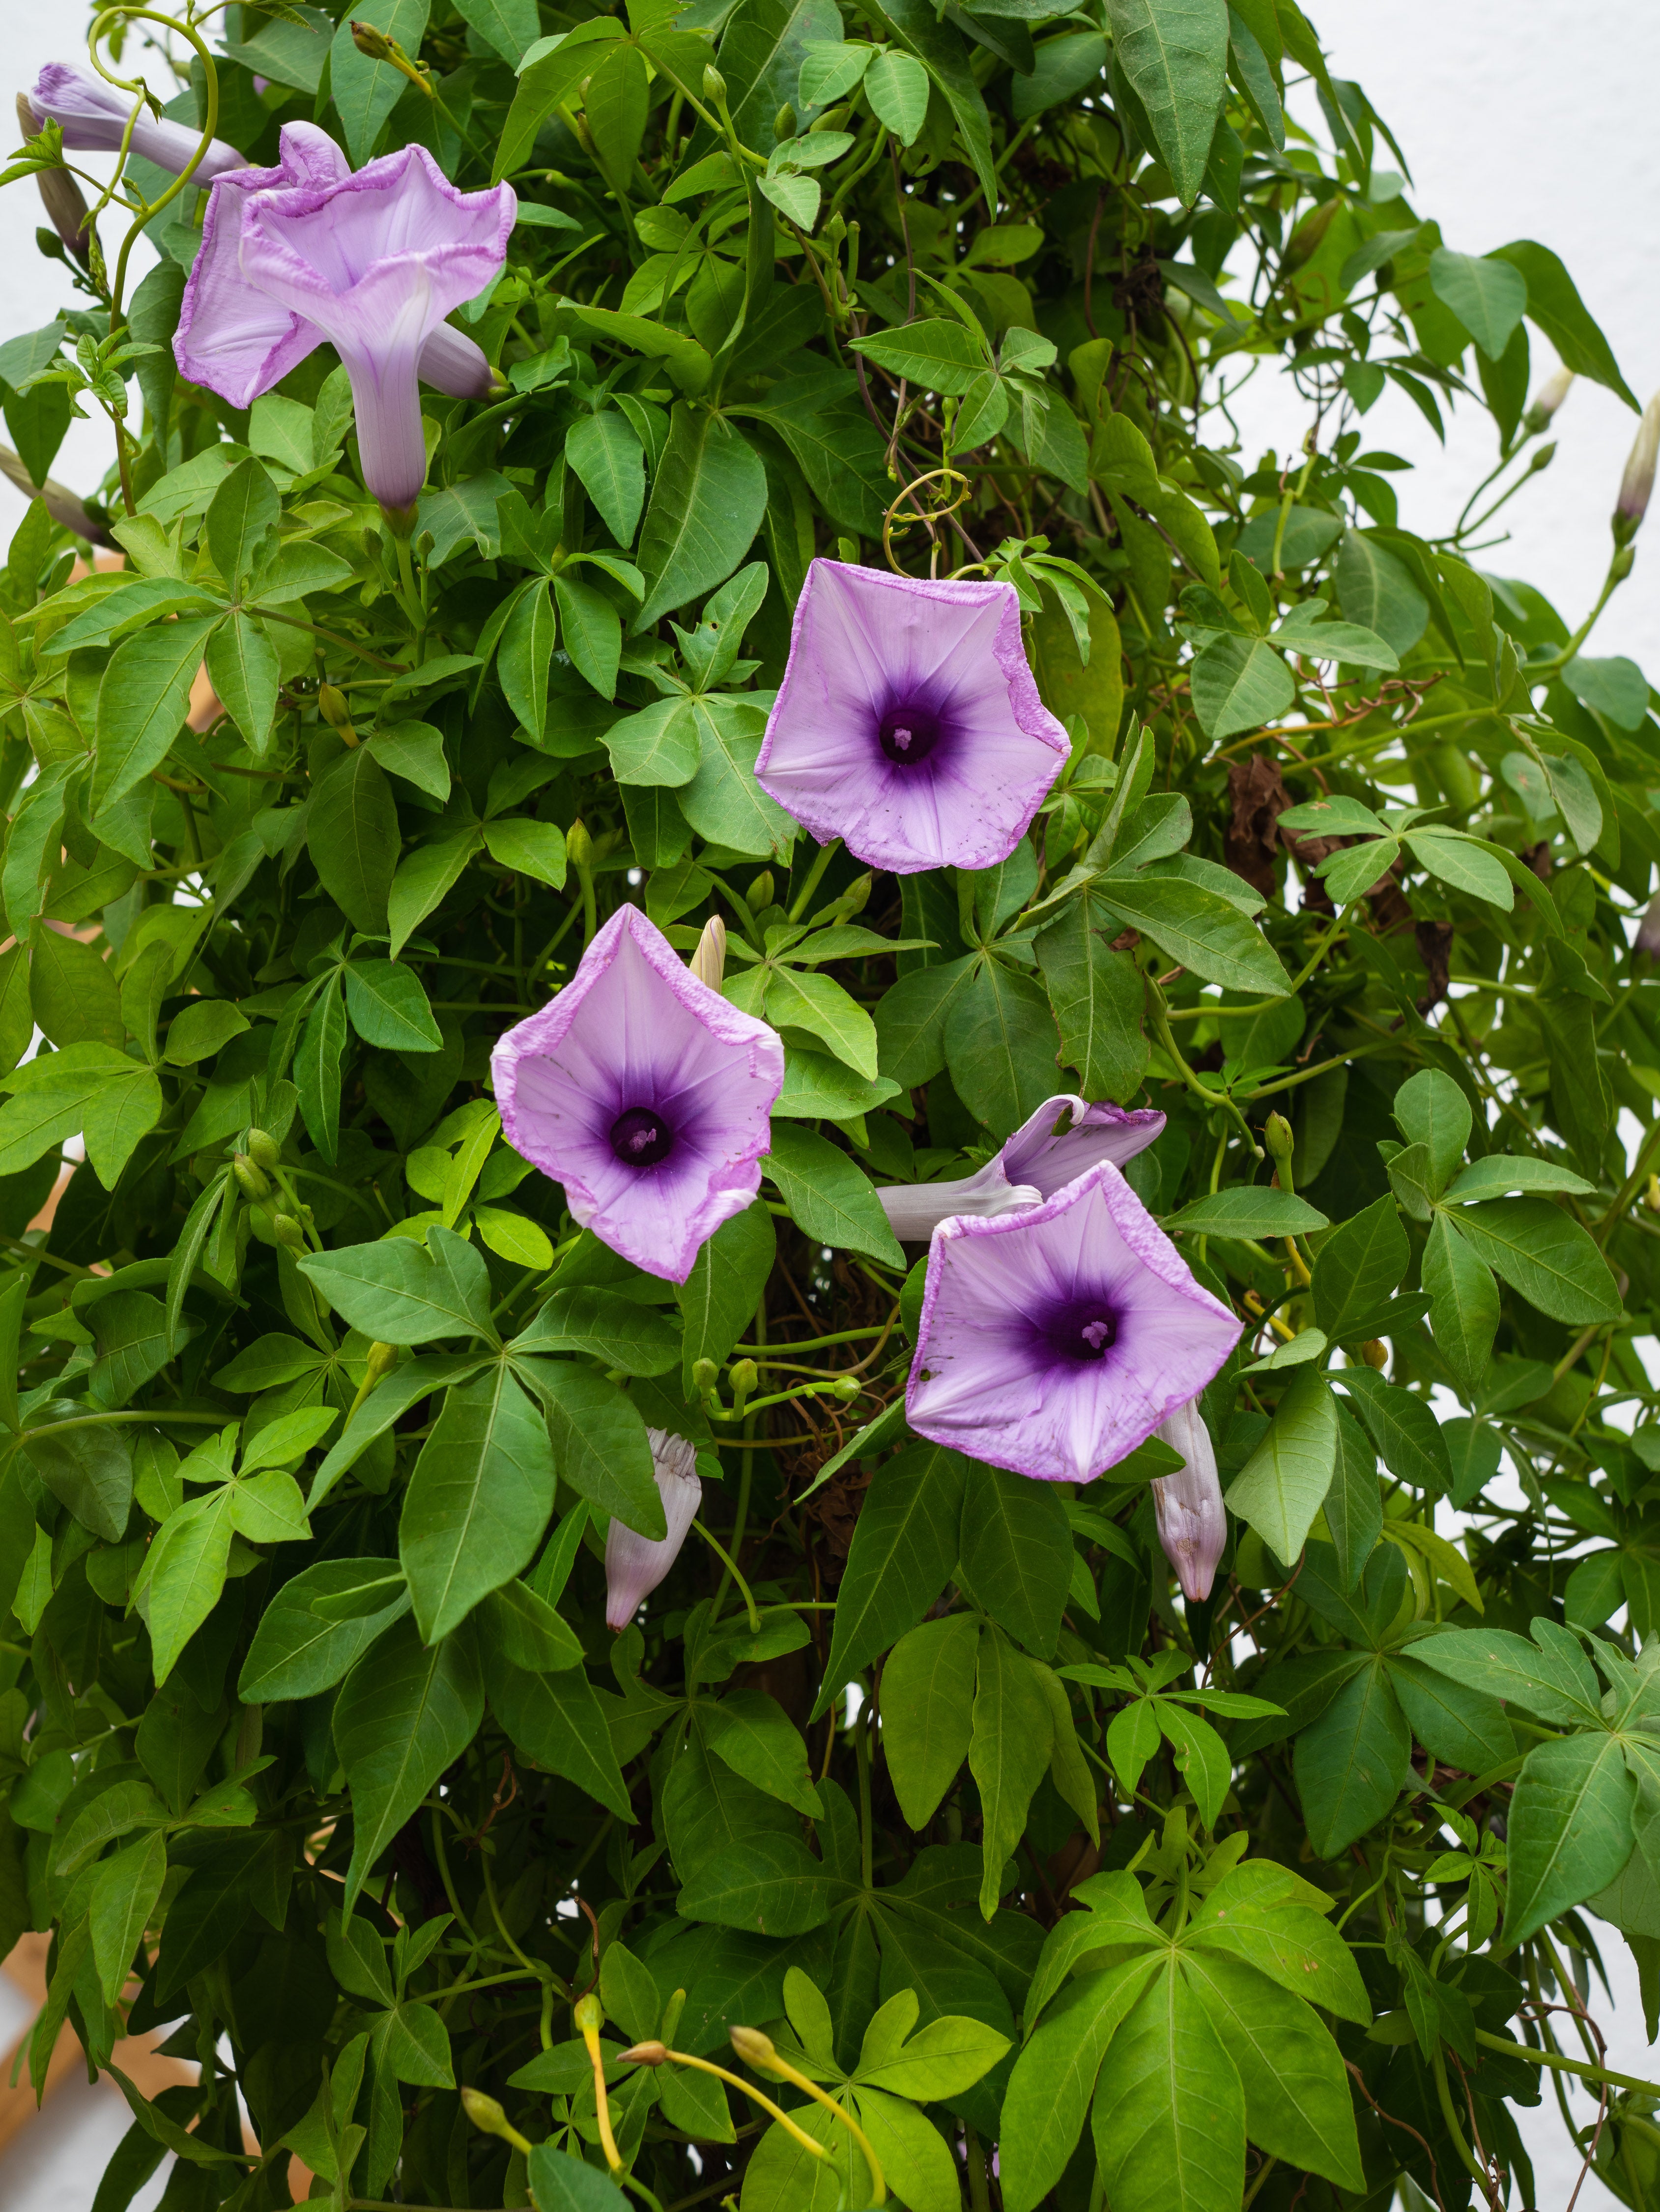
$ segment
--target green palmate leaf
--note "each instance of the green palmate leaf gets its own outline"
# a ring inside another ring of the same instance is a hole
[[[1064,2171],[1088,2118],[1104,2055],[1120,2025],[1141,1997],[1158,1962],[1145,1955],[1085,1973],[1031,2036],[1015,2066],[1003,2107],[1000,2148],[1004,2200],[1010,2212],[1033,2212]]]
[[[739,566],[759,526],[767,502],[766,471],[759,456],[737,431],[717,414],[693,410],[682,401],[673,410],[669,440],[654,484],[639,542],[639,561],[647,584],[647,596],[633,623],[636,634],[726,578]]]
[[[621,413],[605,410],[575,424],[566,435],[565,455],[619,545],[631,545],[644,507],[645,485],[643,448],[637,434]]]
[[[953,319],[930,319],[908,325],[891,334],[856,341],[856,349],[895,377],[902,377],[926,389],[959,397],[967,392],[973,379],[989,367],[984,347],[963,324]]]
[[[1154,141],[1184,203],[1192,203],[1199,191],[1223,94],[1229,35],[1227,10],[1223,0],[1108,0],[1117,65],[1152,125]]]
[[[1618,1319],[1622,1310],[1618,1286],[1588,1232],[1563,1211],[1542,1199],[1519,1197],[1492,1200],[1462,1208],[1451,1218],[1477,1257],[1542,1312],[1566,1323],[1579,1325]]]
[[[1339,1340],[1372,1334],[1391,1293],[1409,1264],[1410,1247],[1392,1198],[1381,1199],[1353,1217],[1323,1243],[1316,1264],[1313,1288],[1316,1319],[1329,1338]]]
[[[578,1285],[564,1289],[556,1285],[528,1328],[514,1340],[511,1350],[519,1354],[575,1351],[601,1360],[605,1365],[631,1375],[661,1375],[681,1363],[682,1336],[667,1316],[623,1295]]]
[[[832,1644],[816,1711],[823,1711],[842,1685],[914,1626],[938,1598],[956,1565],[960,1548],[965,1493],[965,1463],[958,1454],[932,1443],[913,1444],[882,1466],[865,1496],[839,1595]]]
[[[901,43],[922,64],[946,100],[978,184],[984,194],[988,212],[995,216],[998,198],[986,105],[971,66],[970,51],[959,33],[949,24],[941,21],[925,0],[883,0],[881,12]]]
[[[1336,1473],[1339,1420],[1330,1383],[1323,1373],[1304,1369],[1287,1390],[1263,1441],[1230,1487],[1227,1496],[1230,1510],[1256,1529],[1281,1560],[1295,1561]]]
[[[1197,883],[1177,878],[1108,875],[1096,888],[1096,897],[1121,927],[1138,928],[1175,961],[1206,980],[1257,997],[1282,995],[1289,990],[1289,980],[1269,943],[1230,901]]]
[[[987,959],[954,995],[943,1024],[944,1053],[956,1089],[978,1118],[999,1138],[1008,1135],[1052,1093],[1057,1057],[1057,1029],[1045,991],[1029,975]]]
[[[507,1663],[497,1663],[488,1685],[492,1705],[506,1732],[523,1755],[569,1782],[626,1820],[632,1808],[604,1712],[596,1692],[576,1668],[550,1674],[529,1672]]]
[[[342,753],[318,779],[307,812],[307,842],[319,877],[330,895],[358,929],[372,934],[385,929],[387,902],[398,858],[399,842],[396,805],[384,771],[369,750],[360,747]]]
[[[821,1039],[838,1058],[869,1080],[876,1078],[878,1054],[877,1036],[872,1018],[839,983],[817,972],[779,969],[768,979],[766,1000],[766,1018],[778,1028],[801,1030]]]
[[[1193,1201],[1165,1220],[1166,1229],[1181,1229],[1190,1233],[1263,1239],[1295,1236],[1329,1226],[1326,1218],[1300,1198],[1275,1188],[1223,1190]]]
[[[1045,1659],[1054,1653],[1071,1576],[1072,1544],[1064,1510],[1055,1490],[981,1462],[966,1462],[959,1571],[965,1589],[1012,1637]]]
[[[429,1230],[425,1247],[404,1237],[306,1257],[300,1265],[335,1310],[369,1338],[396,1344],[416,1344],[445,1335],[493,1335],[488,1272],[482,1257],[461,1238],[439,1226]]]
[[[1206,647],[1193,664],[1192,685],[1193,704],[1208,736],[1217,741],[1259,726],[1283,714],[1293,701],[1295,687],[1289,670],[1279,653],[1263,640],[1227,636]]]
[[[449,1633],[484,1595],[513,1577],[531,1559],[551,1515],[554,1498],[554,1459],[547,1425],[512,1376],[500,1368],[484,1377],[451,1389],[415,1465],[399,1520],[399,1550],[422,1640],[431,1644]]]
[[[159,1902],[167,1869],[166,1844],[161,1834],[151,1834],[125,1846],[100,1866],[89,1905],[94,1960],[106,2004],[114,2006],[131,1969],[134,1955]]]
[[[750,1323],[765,1291],[776,1258],[777,1234],[766,1208],[757,1202],[726,1223],[700,1249],[690,1275],[677,1294],[684,1323],[682,1341],[683,1381],[688,1398],[692,1390],[692,1368],[700,1358],[722,1364]]]
[[[903,1257],[869,1179],[853,1160],[822,1137],[790,1122],[775,1126],[765,1170],[779,1189],[792,1218],[809,1237],[824,1243],[862,1252],[887,1265],[902,1268]]]
[[[896,1643],[883,1670],[884,1695],[888,1701],[883,1741],[895,1794],[908,1825],[918,1829],[926,1826],[968,1754],[973,1725],[979,1627],[972,1614],[959,1613],[913,1628]]]
[[[1430,1297],[1430,1323],[1438,1346],[1467,1391],[1475,1392],[1486,1373],[1500,1316],[1499,1294],[1489,1266],[1455,1224],[1458,1216],[1439,1213],[1432,1224],[1422,1261],[1422,1282]]]
[[[1488,359],[1496,362],[1501,356],[1528,306],[1528,284],[1523,271],[1510,260],[1495,257],[1483,258],[1461,254],[1440,246],[1430,255],[1429,280],[1436,296],[1450,307]]]
[[[163,623],[140,631],[118,647],[105,672],[98,692],[98,746],[92,789],[94,815],[106,814],[166,759],[179,733],[188,708],[191,690],[215,618],[198,617]]]
[[[1345,1684],[1319,1717],[1297,1737],[1294,1773],[1311,1838],[1323,1856],[1335,1856],[1385,1814],[1409,1778],[1411,1736],[1384,1661],[1374,1657]]]
[[[1049,1765],[1053,1740],[1051,1714],[1032,1663],[995,1629],[988,1629],[979,1642],[969,1762],[984,1810],[983,1869],[979,1903],[983,1917],[991,1919],[1003,1887],[1003,1868],[1024,1829],[1031,1798]]]
[[[1587,311],[1566,269],[1555,253],[1533,240],[1518,240],[1499,249],[1490,258],[1514,267],[1526,282],[1528,317],[1548,337],[1565,366],[1607,386],[1635,410],[1639,404],[1623,379],[1605,336]]]
[[[409,1592],[387,1580],[397,1572],[397,1563],[388,1559],[326,1560],[306,1570],[283,1586],[261,1618],[239,1680],[239,1693],[245,1703],[262,1704],[318,1694],[338,1683],[387,1627],[409,1608]],[[343,1620],[324,1619],[312,1610],[315,1601],[378,1584],[385,1586],[386,1601],[373,1612]]]
[[[1112,933],[1102,928],[1087,900],[1075,902],[1037,938],[1035,950],[1052,1012],[1060,1032],[1064,1064],[1075,1069],[1085,1096],[1126,1102],[1139,1086],[1150,1055],[1142,1032],[1144,988],[1130,958],[1111,950]]]
[[[554,1463],[560,1480],[594,1506],[649,1538],[661,1539],[667,1532],[643,1420],[633,1402],[595,1370],[566,1359],[518,1359],[518,1371],[542,1398],[553,1441]]]
[[[1505,1935],[1509,1946],[1525,1940],[1552,1919],[1609,1886],[1632,1854],[1632,1815],[1638,1792],[1617,1739],[1594,1732],[1536,1746],[1526,1760],[1512,1799]]]
[[[1324,2175],[1350,2191],[1365,2186],[1351,2092],[1339,2047],[1307,2004],[1286,1992],[1243,1960],[1203,1954],[1190,1959],[1184,1967],[1238,2070],[1245,2094],[1246,2130],[1251,2141],[1270,2154]]]
[[[1226,2041],[1200,1993],[1175,1962],[1163,1967],[1112,2039],[1112,2064],[1103,2069],[1091,2116],[1097,2156],[1116,2212],[1222,2212],[1238,2204],[1243,2187],[1245,2127],[1245,2094]]]
[[[821,1817],[824,1807],[808,1771],[806,1748],[800,1734],[776,1701],[759,1688],[730,1690],[703,1717],[711,1750],[736,1772],[766,1793],[811,1817]]]
[[[334,1710],[334,1741],[353,1794],[354,1814],[354,1849],[347,1879],[346,1905],[348,1910],[383,1851],[441,1775],[465,1749],[482,1718],[483,1693],[475,1651],[466,1631],[446,1637],[431,1650],[423,1647],[413,1620],[398,1621],[344,1679]]]

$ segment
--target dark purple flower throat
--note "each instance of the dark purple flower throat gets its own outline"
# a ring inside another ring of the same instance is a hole
[[[899,700],[889,705],[880,719],[876,734],[881,752],[889,762],[902,768],[915,766],[928,759],[946,732],[942,718],[936,710],[918,699]]]
[[[1034,1333],[1052,1359],[1063,1364],[1083,1364],[1102,1360],[1117,1339],[1117,1316],[1103,1297],[1086,1294],[1057,1304],[1034,1319]]]
[[[616,1118],[609,1132],[609,1144],[617,1158],[627,1166],[638,1169],[654,1167],[667,1158],[676,1145],[676,1133],[666,1117],[653,1107],[636,1106],[627,1109]]]

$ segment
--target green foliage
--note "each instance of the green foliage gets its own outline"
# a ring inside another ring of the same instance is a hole
[[[1008,0],[989,12],[910,0],[635,0],[615,15],[524,0],[233,9],[162,100],[268,164],[285,124],[320,122],[358,164],[417,143],[464,189],[510,179],[519,207],[505,270],[454,319],[494,372],[493,397],[421,393],[428,473],[409,527],[363,489],[349,376],[323,343],[245,410],[179,380],[171,345],[204,210],[136,161],[124,179],[161,262],[128,296],[117,199],[57,321],[0,344],[0,407],[28,476],[44,483],[76,411],[108,425],[114,466],[85,504],[33,502],[0,570],[0,1929],[52,1933],[33,2080],[67,2024],[97,2067],[164,2021],[202,2078],[132,2106],[98,2209],[121,2212],[171,2152],[170,2207],[285,2206],[294,2154],[321,2203],[853,2212],[878,2197],[918,2212],[1290,2212],[1534,2199],[1514,2119],[1551,2060],[1610,2094],[1586,2155],[1624,2203],[1660,2197],[1652,2102],[1551,2027],[1584,2004],[1612,1928],[1660,1987],[1660,1401],[1637,1348],[1660,1307],[1660,987],[1634,926],[1660,861],[1660,705],[1635,664],[1585,649],[1635,550],[1627,526],[1587,619],[1484,568],[1487,519],[1542,459],[1533,336],[1623,402],[1633,394],[1562,262],[1536,240],[1469,254],[1408,197],[1387,129],[1291,0]],[[1225,1489],[1227,1541],[1208,1595],[1181,1597],[1160,1539],[1178,1456],[1154,1437],[1078,1489],[1035,1482],[909,1431],[905,1393],[926,1273],[878,1193],[972,1176],[1044,1103],[1071,1091],[1166,1115],[1127,1179],[1176,1252],[1246,1333],[1199,1403]],[[1035,683],[1071,749],[1027,832],[997,867],[889,877],[807,838],[754,773],[815,557],[1012,586]],[[597,927],[632,899],[687,957],[724,927],[724,996],[779,1035],[786,1068],[757,1194],[673,1285],[614,1254],[502,1135],[491,1050],[566,986]],[[1455,521],[1403,529],[1397,462],[1366,426],[1386,389],[1427,416],[1486,405],[1499,466]],[[652,1436],[696,1454],[700,1521],[621,1633],[607,1627],[607,1559],[666,1540]],[[1223,400],[1248,362],[1292,380],[1310,434],[1292,454],[1242,451]],[[21,191],[64,160],[50,125],[7,172]],[[70,520],[124,561],[76,576]]]

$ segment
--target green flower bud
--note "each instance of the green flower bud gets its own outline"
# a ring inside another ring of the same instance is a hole
[[[724,76],[712,64],[706,66],[703,76],[702,86],[703,96],[707,102],[718,107],[724,106],[726,100],[726,85]]]
[[[845,890],[836,902],[837,911],[841,919],[848,920],[863,911],[868,904],[873,888],[873,876],[868,871]]]
[[[735,2026],[729,2030],[729,2037],[733,2048],[739,2057],[754,2068],[770,2069],[776,2057],[776,2049],[771,2039],[762,2031],[742,2026]]]
[[[759,914],[774,903],[775,888],[774,878],[771,871],[762,871],[752,882],[746,893],[746,902],[752,914]]]
[[[729,1382],[735,1399],[740,1409],[758,1388],[760,1378],[759,1370],[754,1358],[745,1358],[734,1363],[729,1372]]]
[[[718,1364],[706,1356],[693,1362],[692,1380],[694,1389],[701,1398],[711,1395],[715,1389],[718,1380],[719,1371]]]
[[[300,1251],[305,1249],[305,1236],[300,1222],[293,1215],[280,1212],[274,1217],[271,1224],[274,1237],[278,1243],[292,1250]]]
[[[863,1386],[856,1376],[849,1375],[838,1378],[832,1387],[831,1394],[844,1403],[850,1403],[857,1400],[861,1394]]]
[[[605,2016],[598,1997],[591,1991],[578,1999],[573,2008],[573,2022],[579,2034],[596,2033],[603,2026]]]
[[[774,120],[774,138],[781,143],[794,137],[797,131],[797,118],[793,107],[787,101],[779,110]]]
[[[280,1163],[281,1149],[276,1139],[265,1131],[257,1127],[249,1129],[245,1147],[246,1155],[257,1166],[268,1171],[275,1169]]]
[[[1288,1121],[1276,1110],[1270,1113],[1264,1126],[1263,1139],[1269,1155],[1281,1166],[1291,1159],[1293,1147],[1293,1134]]]
[[[237,1185],[245,1196],[252,1200],[261,1200],[267,1196],[270,1188],[270,1180],[246,1154],[239,1152],[233,1157],[232,1173]]]
[[[592,838],[579,817],[572,824],[566,835],[566,860],[579,875],[585,877],[591,872],[593,852]]]

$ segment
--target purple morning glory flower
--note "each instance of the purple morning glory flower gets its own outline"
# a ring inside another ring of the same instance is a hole
[[[664,1540],[647,1540],[613,1516],[606,1538],[607,1625],[615,1632],[628,1627],[645,1596],[663,1581],[682,1549],[701,1502],[702,1483],[696,1473],[694,1446],[680,1436],[648,1427],[645,1432],[652,1454],[654,1476],[663,1503],[668,1532]]]
[[[902,874],[948,865],[978,870],[1005,860],[1026,830],[1069,753],[1065,730],[1041,702],[1022,647],[1017,595],[1007,582],[916,580],[820,558],[811,563],[794,618],[790,658],[756,765],[761,787],[822,843],[839,836],[862,861]]]
[[[287,125],[282,135],[282,166],[221,177],[210,198],[201,247],[185,293],[174,352],[182,374],[241,407],[269,388],[324,338],[333,343],[351,379],[365,483],[385,507],[407,509],[419,493],[426,470],[416,374],[461,396],[484,397],[493,376],[478,347],[444,325],[444,316],[479,292],[502,265],[518,204],[510,186],[466,193],[452,186],[424,148],[410,145],[352,173],[335,143],[312,125]]]
[[[76,64],[51,62],[43,67],[27,100],[39,126],[54,120],[62,130],[64,149],[70,151],[119,151],[130,118],[137,111],[130,143],[130,151],[175,175],[185,170],[201,146],[201,132],[180,122],[155,118],[147,105]],[[214,138],[191,174],[192,182],[205,186],[223,172],[245,167],[245,157],[227,143]]]
[[[1199,1284],[1114,1165],[1102,1160],[1036,1206],[988,1219],[959,1217],[941,1224],[931,1242],[918,1340],[906,1398],[910,1426],[920,1435],[1033,1479],[1085,1484],[1125,1455],[1203,1389],[1221,1366],[1242,1331],[1240,1322]]]
[[[954,1181],[883,1187],[876,1192],[895,1236],[902,1241],[925,1242],[942,1221],[956,1215],[991,1218],[1046,1200],[1087,1168],[1106,1159],[1120,1167],[1157,1139],[1165,1127],[1166,1115],[1156,1109],[1126,1110],[1106,1103],[1088,1103],[1075,1094],[1060,1094],[1047,1100],[1009,1139],[997,1155],[972,1176]]]
[[[1226,1516],[1214,1447],[1196,1397],[1159,1424],[1155,1434],[1184,1456],[1187,1465],[1177,1474],[1154,1480],[1151,1486],[1160,1541],[1186,1599],[1192,1603],[1208,1597],[1227,1539]]]
[[[571,982],[549,1005],[506,1032],[492,1055],[494,1085],[506,1135],[518,1152],[564,1186],[573,1218],[638,1267],[667,1279],[683,1283],[704,1241],[754,1199],[770,1136],[769,1113],[784,1084],[783,1043],[769,1025],[736,1009],[688,970],[660,931],[639,908],[625,904],[596,935]]]

